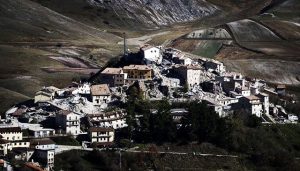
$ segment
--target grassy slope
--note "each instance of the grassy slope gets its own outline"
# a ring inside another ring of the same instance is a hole
[[[273,30],[286,39],[290,41],[299,41],[300,39],[300,26],[288,21],[280,20],[270,20],[262,22],[267,25],[267,26],[272,28]]]
[[[145,33],[143,30],[144,26],[136,22],[134,26],[130,23],[135,21],[132,21],[129,18],[123,19],[127,16],[120,16],[116,15],[112,9],[106,9],[89,5],[85,0],[63,0],[65,1],[57,0],[32,0],[42,5],[59,13],[74,19],[78,21],[81,21],[86,24],[92,26],[96,28],[105,29],[113,33],[121,36],[121,33],[125,31],[131,36],[143,35],[138,32]]]
[[[2,117],[6,110],[7,109],[11,107],[18,102],[21,102],[30,99],[30,97],[24,95],[7,89],[0,87],[0,95],[1,99],[0,104],[0,117],[1,115]]]
[[[112,56],[120,53],[121,46],[116,45],[120,38],[112,34],[100,30],[69,18],[42,6],[34,2],[27,0],[9,0],[0,3],[0,59],[5,62],[0,63],[0,82],[1,92],[0,97],[5,105],[0,106],[1,111],[7,109],[15,99],[15,104],[29,97],[32,98],[35,92],[43,86],[53,85],[59,87],[63,87],[69,84],[73,78],[78,78],[84,76],[80,74],[63,72],[59,73],[48,73],[41,70],[40,67],[65,67],[62,64],[49,58],[47,55],[62,56],[63,48],[66,50],[74,48],[80,52],[81,57],[86,58],[93,54],[94,60],[98,63],[102,63]],[[64,48],[55,46],[61,42]]]
[[[0,85],[1,91],[0,95],[1,99],[0,111],[2,112],[6,109],[13,104],[20,102],[28,98],[32,98],[37,90],[44,86],[54,85],[59,87],[63,87],[67,85],[71,82],[73,78],[80,77],[81,75],[74,73],[47,73],[41,70],[40,67],[48,66],[57,67],[62,67],[63,65],[43,55],[50,53],[38,49],[0,45],[0,57],[1,61],[6,61],[0,63]]]

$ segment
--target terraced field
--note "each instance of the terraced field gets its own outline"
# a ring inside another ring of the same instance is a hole
[[[270,42],[281,41],[281,39],[275,34],[270,30],[262,25],[254,21],[248,19],[244,19],[244,20],[237,21],[226,24],[228,25],[236,40],[241,43],[246,42],[258,42],[256,41],[263,42]]]
[[[227,24],[235,39],[238,44],[243,47],[257,52],[261,52],[266,54],[280,57],[291,58],[300,57],[300,52],[297,50],[299,45],[296,43],[283,40],[279,35],[263,25],[254,21],[248,19],[244,19],[239,21],[233,22]]]
[[[265,20],[267,21],[262,21],[265,25],[271,28],[282,37],[287,40],[292,41],[300,41],[300,23],[295,22],[291,21],[283,20]]]
[[[191,33],[186,36],[187,39],[193,39],[212,40],[230,40],[232,39],[231,35],[227,32],[227,30],[220,28],[216,29],[214,28],[210,28],[208,29],[204,29],[195,31]]]

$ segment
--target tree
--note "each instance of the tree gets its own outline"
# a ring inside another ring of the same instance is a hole
[[[189,91],[189,87],[187,82],[186,82],[183,87],[183,92],[186,93]]]

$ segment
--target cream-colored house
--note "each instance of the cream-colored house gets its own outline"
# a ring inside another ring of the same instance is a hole
[[[100,75],[100,79],[101,83],[106,84],[110,84],[108,85],[112,87],[119,86],[123,86],[125,83],[126,85],[127,73],[124,73],[122,68],[106,68],[106,69],[102,71]]]
[[[93,85],[91,88],[92,101],[95,106],[100,106],[102,105],[107,106],[107,102],[108,104],[111,100],[111,93],[109,88],[107,84],[101,84],[97,85]]]
[[[123,72],[128,74],[127,80],[127,84],[131,84],[135,82],[135,81],[142,80],[151,80],[152,78],[152,70],[149,66],[145,65],[130,65],[128,66],[124,66],[123,68]]]
[[[2,127],[4,128],[0,128],[0,134],[2,137],[2,139],[12,141],[18,141],[23,140],[23,136],[22,131],[20,127]]]
[[[110,127],[91,127],[89,130],[89,135],[92,143],[95,143],[99,145],[111,145],[113,143],[114,139],[114,129]]]
[[[2,127],[4,128],[0,128],[0,139],[1,137],[0,144],[0,151],[1,151],[3,155],[5,155],[14,148],[25,147],[25,148],[29,148],[30,144],[29,142],[23,141],[23,135],[22,131],[20,127]]]

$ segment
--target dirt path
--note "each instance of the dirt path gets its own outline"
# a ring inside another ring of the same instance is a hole
[[[143,46],[144,45],[148,42],[152,40],[152,38],[157,37],[155,36],[160,36],[170,33],[170,31],[165,31],[163,32],[157,33],[149,35],[147,35],[135,38],[131,38],[127,39],[127,45],[139,46]],[[118,44],[123,45],[124,43],[125,42],[122,41],[118,42]]]

